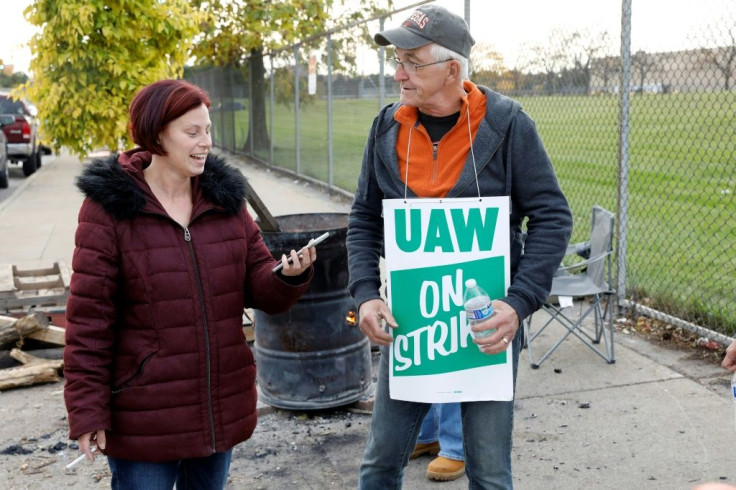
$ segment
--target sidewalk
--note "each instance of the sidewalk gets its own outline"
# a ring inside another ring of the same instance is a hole
[[[571,337],[537,370],[531,370],[525,349],[520,359],[516,398],[514,464],[516,489],[689,489],[705,481],[736,482],[736,457],[733,408],[728,395],[729,374],[716,365],[699,360],[692,352],[664,349],[645,340],[621,333],[616,336],[616,363],[610,366]],[[356,488],[359,465],[371,417],[356,407],[308,414],[272,409],[261,404],[261,418],[253,438],[235,449],[228,489],[295,489]],[[0,264],[37,265],[61,260],[71,265],[76,217],[82,199],[72,182],[83,166],[74,158],[58,157],[26,180],[12,197],[0,204]],[[0,419],[3,425],[0,450],[34,437],[40,449],[47,442],[66,441],[61,384],[0,392]],[[231,158],[238,164],[273,215],[320,212],[349,212],[349,199],[327,196],[317,186]],[[41,486],[33,485],[19,469],[23,459],[40,456],[0,455],[0,488],[57,488],[74,484],[87,488],[110,487],[104,461],[81,465],[72,475],[63,472],[63,465],[77,455],[68,450],[55,462],[38,471],[47,472]],[[467,488],[467,478],[445,483],[431,482],[423,476],[429,457],[410,462],[405,479],[405,490],[435,488],[445,490]],[[22,426],[22,411],[34,410],[36,424]],[[542,313],[534,315],[535,321],[542,321]]]

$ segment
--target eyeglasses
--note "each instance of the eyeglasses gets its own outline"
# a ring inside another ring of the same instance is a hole
[[[419,69],[424,67],[446,62],[448,61],[452,61],[452,59],[448,59],[422,64],[417,64],[413,62],[409,61],[400,61],[395,58],[389,58],[386,62],[391,69],[396,70],[400,65],[407,73],[415,73]]]

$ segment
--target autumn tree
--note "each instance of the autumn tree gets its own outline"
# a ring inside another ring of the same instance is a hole
[[[192,38],[196,34],[200,15],[187,0],[34,0],[24,13],[28,22],[43,29],[31,39],[30,46],[33,57],[29,66],[34,78],[22,88],[38,107],[44,139],[56,149],[66,147],[76,154],[85,154],[94,148],[104,146],[116,150],[122,142],[126,147],[130,144],[127,127],[129,103],[136,92],[143,86],[160,79],[178,77],[188,56]]]
[[[349,12],[344,5],[355,1],[334,0],[193,0],[196,6],[207,15],[201,34],[194,45],[193,52],[197,66],[232,66],[246,71],[251,84],[252,97],[250,103],[252,129],[244,148],[265,149],[269,147],[266,119],[266,68],[264,62],[264,54],[283,60],[292,56],[292,51],[286,48],[297,43],[322,43],[326,39],[319,35],[331,28],[356,22],[376,12],[376,0],[360,0],[360,10]],[[332,61],[349,65],[354,61],[354,52],[347,48],[351,39],[344,38],[332,46],[336,56]]]
[[[506,70],[503,57],[499,52],[494,49],[492,45],[483,42],[475,44],[470,56],[470,63],[472,71],[471,78],[479,83],[495,88]]]
[[[0,72],[0,87],[12,88],[23,84],[28,81],[28,77],[25,73],[21,72],[15,72],[9,75],[3,72]]]

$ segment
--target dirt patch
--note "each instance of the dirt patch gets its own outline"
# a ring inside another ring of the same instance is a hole
[[[305,412],[268,409],[261,414],[257,428],[251,440],[235,448],[227,489],[273,489],[290,488],[322,490],[328,488],[357,488],[357,464],[361,459],[370,418],[367,410],[342,408],[314,412]],[[110,474],[105,458],[98,458],[93,464],[85,461],[70,470],[65,470],[65,466],[79,455],[77,445],[67,438],[67,424],[61,382],[0,392],[0,488],[10,490],[76,488],[110,488]],[[617,319],[616,326],[619,333],[638,337],[663,348],[684,352],[692,359],[719,366],[726,347],[668,323],[644,317]],[[407,481],[420,485],[431,485],[424,476],[427,460],[409,467]],[[462,479],[455,482],[443,484],[445,488],[467,488],[467,480]]]
[[[693,359],[699,359],[720,365],[725,355],[726,347],[715,340],[703,337],[684,328],[675,326],[669,323],[643,316],[637,317],[621,318],[616,321],[616,328],[624,334],[631,334],[647,340],[661,347],[683,352],[690,352]]]
[[[370,423],[370,417],[366,411],[346,407],[329,410],[306,412],[279,410],[268,407],[259,418],[258,427],[250,440],[235,447],[227,490],[298,488],[302,489],[357,488],[357,474],[353,465],[360,460],[366,430]],[[90,489],[110,487],[110,472],[104,457],[98,457],[94,463],[83,461],[69,471],[64,468],[79,455],[78,446],[67,438],[66,419],[58,383],[0,392],[0,420],[4,426],[0,438],[0,487],[4,490],[53,490],[69,487]]]

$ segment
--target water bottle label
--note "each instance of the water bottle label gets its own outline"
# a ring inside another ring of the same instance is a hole
[[[470,310],[466,311],[466,315],[468,319],[473,320],[482,320],[486,318],[490,317],[493,312],[493,309],[491,305],[489,305],[480,309]]]

